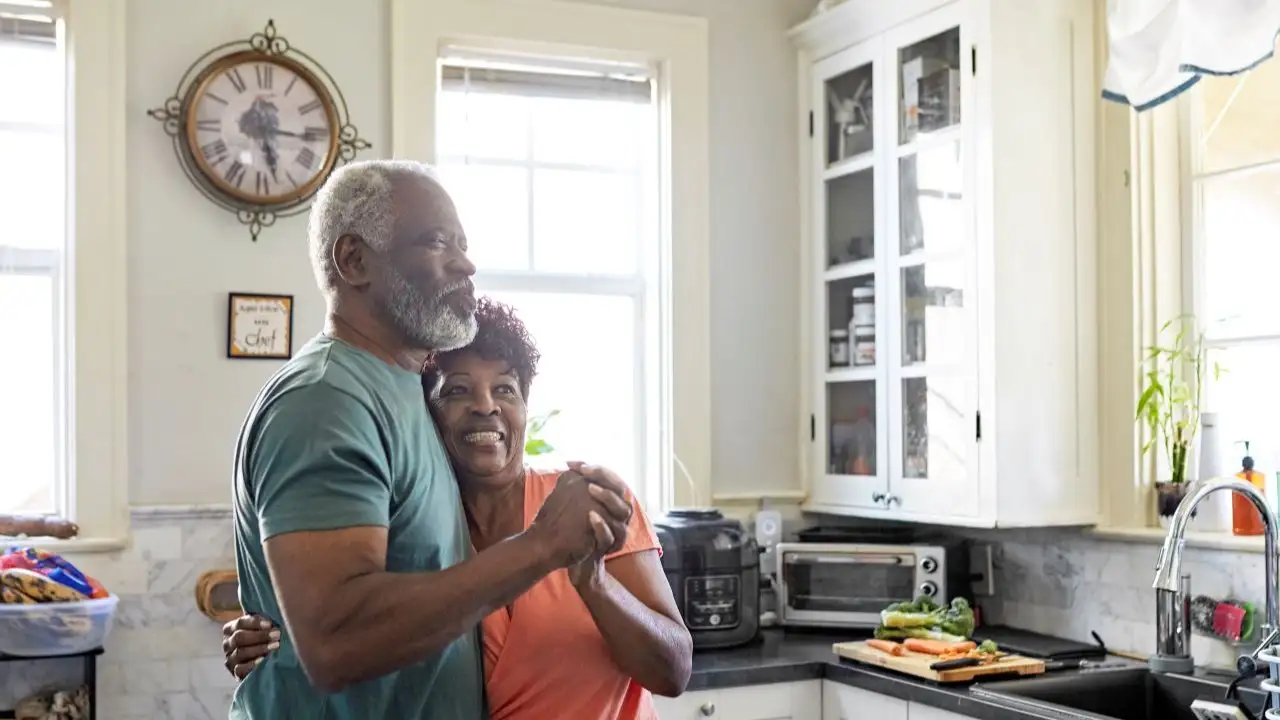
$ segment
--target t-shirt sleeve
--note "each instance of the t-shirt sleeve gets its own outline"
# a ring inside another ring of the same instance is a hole
[[[318,384],[288,392],[270,404],[259,418],[247,470],[262,540],[284,533],[331,530],[361,526],[387,526],[389,522],[391,489],[389,464],[376,421],[370,409],[349,394],[331,386]]]

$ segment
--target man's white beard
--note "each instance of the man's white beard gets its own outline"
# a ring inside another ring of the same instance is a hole
[[[453,350],[467,345],[474,339],[477,329],[474,313],[469,312],[462,316],[448,303],[447,296],[461,286],[445,287],[430,301],[409,283],[407,279],[394,268],[388,267],[389,285],[386,296],[381,299],[385,311],[395,326],[411,344],[418,348],[439,351]]]

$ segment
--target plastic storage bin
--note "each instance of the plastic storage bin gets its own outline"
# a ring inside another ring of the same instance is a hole
[[[0,654],[33,657],[42,657],[83,653],[104,645],[112,626],[118,597],[113,595],[101,599],[60,603],[18,604],[0,604]]]

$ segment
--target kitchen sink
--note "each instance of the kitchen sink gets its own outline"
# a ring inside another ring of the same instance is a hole
[[[1055,717],[1118,720],[1196,720],[1190,706],[1195,699],[1222,700],[1229,681],[1206,677],[1154,673],[1143,666],[1120,669],[1066,671],[1027,678],[974,685],[971,691],[974,695],[1016,706],[1042,710]],[[1243,689],[1240,694],[1251,711],[1257,712],[1263,705],[1265,695],[1255,690]]]

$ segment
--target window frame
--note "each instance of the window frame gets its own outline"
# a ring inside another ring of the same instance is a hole
[[[43,545],[76,551],[115,550],[125,546],[129,529],[128,486],[127,388],[126,139],[126,0],[53,0],[52,12],[63,20],[67,82],[66,155],[66,251],[62,262],[65,291],[59,294],[64,306],[65,396],[62,406],[64,430],[59,462],[64,463],[61,486],[54,490],[68,519],[80,525],[77,539],[41,541]]]
[[[439,0],[433,3],[391,0],[392,154],[432,162],[436,159],[436,100],[439,89],[437,63],[443,50],[460,45],[479,51],[588,56],[595,60],[641,64],[656,68],[661,148],[665,149],[658,168],[661,254],[670,264],[660,270],[658,322],[665,329],[645,350],[656,358],[658,391],[669,400],[660,418],[647,418],[646,424],[657,428],[659,451],[648,456],[668,459],[651,476],[659,479],[655,487],[645,487],[645,504],[652,510],[711,501],[710,313],[709,202],[709,102],[708,27],[706,19],[545,0]]]

